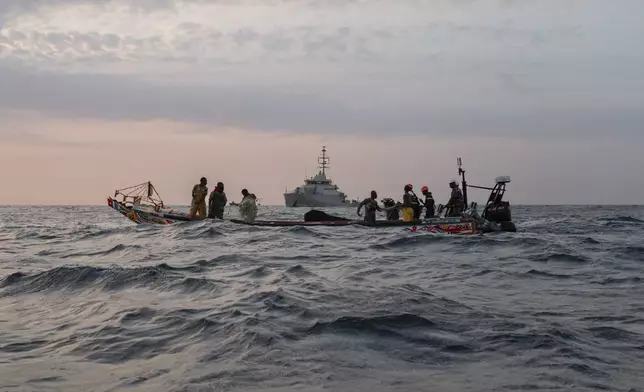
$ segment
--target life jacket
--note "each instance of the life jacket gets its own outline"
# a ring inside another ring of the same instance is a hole
[[[411,208],[415,210],[415,211],[423,207],[422,206],[422,205],[419,198],[417,197],[415,193],[411,192],[410,191]]]
[[[413,191],[411,191],[410,193],[411,205],[412,210],[413,208],[414,214],[414,219],[418,219],[420,216],[422,209],[422,205],[419,198],[417,197]]]

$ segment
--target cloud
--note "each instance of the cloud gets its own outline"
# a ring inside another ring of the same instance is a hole
[[[171,10],[176,9],[177,4],[203,3],[203,0],[138,0],[134,1],[120,0],[3,0],[0,4],[0,15],[4,14],[9,15],[19,15],[32,12],[41,11],[44,9],[48,10],[58,7],[69,7],[89,5],[108,7],[111,6],[120,7],[124,7],[131,11],[142,11]]]
[[[148,2],[118,0],[108,1],[41,1],[25,2],[24,12],[15,14],[8,22],[4,36],[4,51],[31,63],[64,62],[67,66],[74,60],[86,60],[97,56],[99,51],[108,52],[117,58],[132,61],[172,59],[190,62],[203,61],[215,64],[220,63],[318,61],[330,62],[373,61],[392,63],[413,63],[433,61],[437,55],[447,53],[457,55],[497,55],[511,48],[513,53],[525,56],[551,41],[560,44],[575,43],[578,28],[554,15],[536,20],[521,13],[503,15],[507,2],[500,2],[504,7],[477,6],[470,2],[424,1],[399,1],[393,9],[390,2],[332,1],[328,2],[286,1],[165,1],[148,3],[157,13],[145,13],[137,9]],[[478,13],[479,18],[462,18],[463,11]]]
[[[201,129],[226,127],[292,133],[429,134],[441,136],[490,135],[536,139],[592,137],[611,131],[611,137],[642,138],[644,82],[639,76],[644,63],[644,54],[636,49],[638,33],[644,30],[633,16],[643,5],[631,1],[632,12],[602,2],[516,2],[426,1],[374,2],[344,1],[315,2],[297,1],[75,1],[33,0],[2,2],[7,21],[0,35],[0,110],[35,110],[52,116],[145,121],[159,118],[204,125]],[[611,11],[622,23],[597,26],[598,11]]]
[[[230,127],[263,131],[309,133],[432,134],[441,136],[480,135],[532,138],[572,137],[602,135],[610,128],[612,137],[641,137],[642,114],[637,100],[630,104],[601,101],[599,97],[573,107],[565,107],[561,99],[550,103],[526,96],[522,99],[498,93],[493,101],[486,100],[486,94],[466,95],[462,102],[456,102],[460,93],[473,91],[464,88],[456,94],[448,95],[449,85],[443,85],[431,92],[411,88],[408,81],[399,85],[407,91],[391,91],[393,82],[375,83],[371,86],[359,85],[357,91],[312,85],[293,90],[279,86],[254,86],[232,85],[196,86],[160,85],[143,82],[134,77],[106,75],[72,75],[24,72],[13,69],[0,69],[0,107],[18,110],[34,110],[51,115],[70,118],[85,117],[112,120],[127,119],[141,121],[161,118],[216,127]]]

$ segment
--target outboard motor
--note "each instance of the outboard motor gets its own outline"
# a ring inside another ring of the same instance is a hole
[[[510,176],[500,176],[495,179],[496,184],[492,190],[482,214],[483,218],[493,222],[511,222],[511,212],[509,202],[502,200],[505,192],[506,184],[510,182]]]
[[[510,182],[510,176],[500,176],[495,179],[495,186],[492,188],[473,185],[468,185],[465,179],[465,170],[462,169],[462,162],[459,157],[457,161],[459,167],[458,171],[462,178],[463,192],[465,203],[467,205],[467,191],[468,187],[480,189],[490,190],[491,192],[482,213],[480,217],[485,221],[481,228],[483,232],[492,231],[499,231],[516,232],[516,227],[512,221],[510,206],[509,202],[502,200],[506,189],[506,184]],[[471,210],[468,214],[477,215],[475,211],[476,207],[473,202]]]
[[[497,223],[502,231],[516,232],[516,227],[512,221],[510,203],[502,200],[505,192],[506,184],[510,182],[510,176],[500,176],[495,179],[496,184],[492,190],[482,214],[483,218],[491,222]]]

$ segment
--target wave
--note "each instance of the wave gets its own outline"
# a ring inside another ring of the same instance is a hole
[[[574,277],[572,275],[560,274],[549,272],[532,269],[528,271],[522,274],[522,275],[526,276],[535,277],[539,277],[557,279],[569,279]]]
[[[235,254],[225,254],[213,258],[208,260],[204,259],[198,260],[189,266],[196,267],[194,266],[208,268],[226,266],[237,266],[240,264],[244,264],[255,265],[261,262],[260,260],[250,256]]]
[[[619,216],[615,217],[610,217],[602,219],[608,222],[614,222],[629,223],[644,224],[644,220],[639,219],[631,216]]]
[[[644,341],[644,335],[619,328],[611,326],[601,326],[597,327],[592,327],[587,330],[595,337],[610,341],[616,341],[625,342],[631,344],[638,343],[642,344]]]
[[[134,226],[111,228],[107,229],[95,230],[90,226],[75,231],[70,234],[72,236],[78,235],[80,240],[98,240],[106,238],[115,235],[134,235],[140,232],[141,228],[138,226]],[[152,226],[149,228],[152,230],[156,229],[156,227]]]
[[[189,308],[166,311],[144,307],[133,309],[129,309],[115,314],[106,324],[89,331],[79,331],[73,334],[63,341],[58,343],[59,346],[72,346],[70,354],[80,356],[86,360],[102,363],[116,364],[138,359],[148,359],[165,354],[175,354],[180,352],[190,345],[203,341],[227,328],[226,313],[214,313],[207,309],[193,309]]]
[[[286,273],[301,277],[311,277],[316,275],[302,266],[302,265],[298,264],[288,268],[286,271]]]
[[[532,261],[543,262],[559,261],[566,262],[583,263],[587,263],[591,261],[589,258],[579,254],[569,253],[563,253],[548,251],[536,255],[532,255],[527,258]]]
[[[173,267],[166,264],[161,264],[154,266],[127,268],[117,267],[105,268],[89,266],[63,266],[33,274],[17,272],[6,277],[0,282],[1,296],[7,296],[36,293],[48,291],[59,292],[63,291],[94,290],[114,291],[129,287],[143,286],[156,288],[162,290],[177,290],[191,292],[198,290],[216,291],[219,286],[216,280],[202,278],[186,277],[181,271],[191,271],[194,266],[178,267]]]
[[[196,227],[190,227],[190,229],[185,231],[180,231],[175,234],[175,239],[207,239],[220,237],[225,235],[224,231],[218,230],[213,226],[207,227],[198,226]]]
[[[15,239],[20,240],[28,239],[45,240],[53,240],[61,238],[61,235],[49,234],[44,234],[38,231],[34,231],[20,230],[15,235]]]
[[[437,328],[437,324],[428,319],[412,314],[401,314],[397,315],[374,317],[342,317],[329,322],[316,322],[314,326],[308,330],[313,333],[331,331],[351,331],[360,333],[369,332],[374,332],[379,334],[397,328]]]
[[[628,216],[621,216],[619,217],[613,217],[602,219],[600,221],[605,230],[606,226],[612,230],[623,229],[630,229],[644,225],[644,220]]]
[[[457,239],[456,237],[449,237],[446,235],[435,235],[426,234],[422,235],[407,236],[407,235],[396,238],[383,243],[374,244],[369,247],[372,249],[381,250],[395,249],[403,247],[418,246],[440,242],[453,241]]]
[[[139,245],[130,245],[118,244],[106,250],[101,251],[87,252],[80,252],[63,255],[59,256],[64,259],[67,258],[86,256],[105,256],[110,255],[114,253],[125,251],[132,249],[140,249],[143,247]]]
[[[0,305],[6,327],[0,333],[0,355],[9,368],[0,372],[0,384],[68,390],[78,383],[78,372],[59,363],[83,361],[94,382],[112,390],[127,387],[165,390],[169,382],[186,389],[234,389],[295,390],[319,385],[321,389],[359,389],[369,383],[376,389],[423,389],[428,375],[440,372],[439,388],[500,390],[522,388],[576,390],[596,388],[627,390],[638,384],[644,339],[644,307],[638,299],[642,289],[644,250],[639,237],[644,211],[616,208],[593,209],[560,207],[515,209],[521,232],[462,237],[406,233],[398,228],[387,229],[306,227],[302,228],[252,227],[227,223],[194,222],[167,226],[136,226],[106,208],[86,207],[75,222],[52,219],[55,210],[43,208],[41,218],[25,211],[23,222],[3,222],[17,228],[1,227]],[[267,206],[267,219],[290,219],[297,213]],[[502,370],[511,361],[513,378]],[[54,239],[39,239],[38,235],[58,236]],[[44,366],[55,371],[41,375]]]
[[[523,329],[513,331],[488,334],[480,338],[480,343],[487,350],[492,350],[506,353],[524,351],[536,349],[541,350],[558,350],[563,348],[567,348],[571,350],[576,350],[576,344],[584,344],[588,343],[587,339],[577,332],[562,326],[538,326],[540,327],[521,328]]]
[[[292,227],[285,227],[280,230],[283,233],[293,234],[299,236],[317,238],[329,238],[329,235],[320,231],[315,230],[308,227],[302,226],[294,226]]]
[[[268,267],[264,266],[255,266],[257,267],[252,267],[246,270],[244,270],[228,275],[230,277],[238,278],[242,277],[259,278],[263,278],[272,275],[273,273]]]
[[[611,277],[607,278],[597,281],[593,282],[595,283],[603,285],[620,284],[629,283],[634,284],[641,283],[643,279],[637,276],[630,276],[628,277]]]
[[[644,261],[644,246],[627,246],[614,250],[620,257],[632,259],[638,261]]]

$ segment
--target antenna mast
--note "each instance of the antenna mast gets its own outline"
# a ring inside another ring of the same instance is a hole
[[[462,189],[465,208],[467,208],[468,203],[467,192],[467,183],[465,179],[465,171],[462,167],[462,161],[460,157],[458,157],[457,160],[458,170],[458,174],[461,176],[462,180]]]
[[[318,157],[318,162],[320,166],[319,166],[321,170],[323,175],[325,176],[325,170],[328,169],[330,160],[328,156],[326,154],[326,148],[327,147],[323,146],[322,151],[322,156]]]

